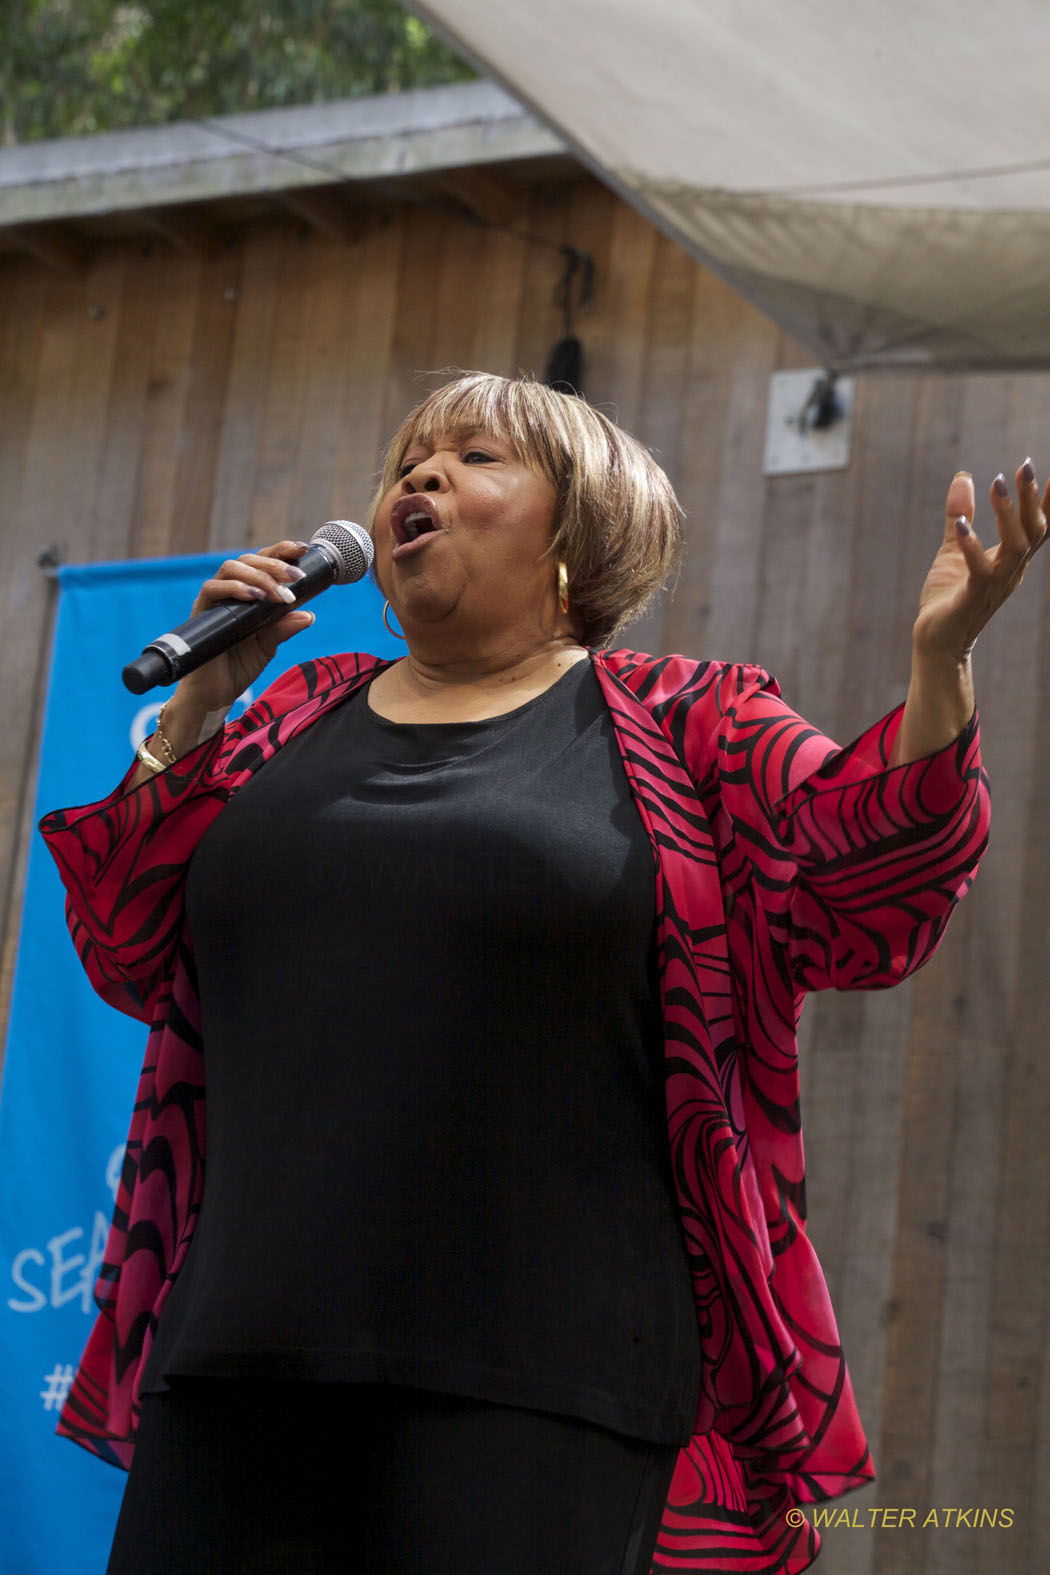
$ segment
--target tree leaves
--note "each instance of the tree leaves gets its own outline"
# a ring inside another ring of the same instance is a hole
[[[398,90],[468,79],[475,73],[393,0],[193,0],[8,0],[8,48],[0,55],[0,136],[4,144]]]

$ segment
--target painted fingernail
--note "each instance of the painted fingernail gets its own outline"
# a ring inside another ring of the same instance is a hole
[[[1022,467],[1022,475],[1024,480],[1028,483],[1034,482],[1035,478],[1035,470],[1030,456],[1025,461]]]
[[[285,575],[288,580],[295,582],[302,580],[305,576],[305,572],[301,569],[294,565],[285,565]]]
[[[289,604],[294,603],[295,599],[294,593],[288,586],[279,584],[275,587],[277,595],[280,599]]]
[[[248,587],[248,594],[252,599],[261,600],[266,599],[266,593],[262,588],[256,587]]]
[[[1003,498],[1008,497],[1009,491],[1004,475],[1001,473],[994,478],[993,484],[993,488],[997,495]]]
[[[308,550],[309,544],[302,541],[296,541],[294,544],[297,549],[301,551],[305,551]]]
[[[972,533],[972,527],[964,515],[956,519],[955,523],[957,532],[963,536],[970,536]]]

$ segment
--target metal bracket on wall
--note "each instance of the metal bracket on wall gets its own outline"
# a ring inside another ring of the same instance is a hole
[[[817,367],[774,373],[770,381],[763,470],[765,475],[775,475],[823,471],[848,468],[850,459],[854,389],[854,379],[847,377],[836,377]]]
[[[59,568],[64,560],[62,550],[58,545],[53,543],[41,550],[37,557],[37,565],[47,579],[57,579]]]

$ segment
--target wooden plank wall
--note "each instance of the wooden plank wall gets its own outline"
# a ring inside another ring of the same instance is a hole
[[[597,264],[595,305],[577,319],[586,352],[586,393],[654,447],[678,486],[689,517],[689,555],[673,600],[639,628],[636,645],[759,661],[778,674],[788,698],[834,737],[848,738],[903,696],[914,598],[941,529],[944,488],[957,466],[973,470],[980,487],[1030,454],[1050,468],[1047,377],[861,378],[851,464],[845,472],[764,480],[761,459],[769,374],[810,359],[757,313],[593,181],[524,193],[520,225],[548,248],[441,213],[407,207],[380,212],[355,246],[341,246],[278,223],[250,228],[215,255],[197,258],[120,243],[99,250],[82,276],[51,275],[27,260],[7,260],[0,271],[3,329],[0,491],[3,501],[0,871],[5,897],[4,1014],[16,941],[52,592],[35,559],[52,542],[67,560],[89,561],[257,544],[366,509],[381,440],[420,391],[419,370],[452,366],[541,371],[562,326],[553,298],[564,243],[590,250]],[[1046,1052],[1050,853],[1045,819],[1050,771],[1050,559],[981,642],[977,664],[996,809],[993,844],[980,878],[938,956],[914,982],[886,995],[827,997],[811,1003],[804,1031],[804,1078],[813,1232],[829,1272],[881,1478],[849,1503],[861,1525],[831,1529],[821,1565],[826,1575],[1024,1575],[1050,1567],[1050,1065]],[[944,1526],[944,1510],[1012,1509],[1012,1527]],[[872,1529],[868,1506],[916,1510],[916,1527]]]

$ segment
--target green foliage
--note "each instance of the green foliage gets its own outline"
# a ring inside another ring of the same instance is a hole
[[[6,43],[0,50],[0,138],[4,144],[300,103],[308,103],[463,80],[475,73],[394,0],[85,0],[0,0]]]

